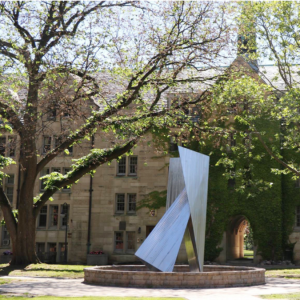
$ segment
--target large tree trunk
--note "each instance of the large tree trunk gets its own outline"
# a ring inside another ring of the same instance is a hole
[[[18,223],[17,235],[15,239],[12,238],[13,248],[12,246],[13,255],[11,265],[27,265],[33,263],[41,263],[37,256],[35,248],[35,225],[33,227],[32,222],[34,225],[36,221],[28,220],[27,224],[20,226],[22,222]]]
[[[21,201],[24,202],[20,204],[19,211],[17,228],[15,237],[12,237],[13,249],[13,256],[11,264],[18,265],[25,265],[33,263],[38,263],[40,262],[36,254],[35,243],[35,238],[36,228],[35,224],[36,222],[36,218],[34,214],[32,205],[26,205],[26,201]]]

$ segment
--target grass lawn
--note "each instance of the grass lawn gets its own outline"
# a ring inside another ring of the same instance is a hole
[[[280,294],[266,295],[260,296],[261,298],[266,299],[276,299],[293,300],[300,300],[300,293],[295,293],[291,294]]]
[[[33,264],[23,267],[9,266],[9,264],[0,264],[0,276],[6,275],[15,276],[24,276],[37,277],[35,276],[44,277],[50,277],[73,278],[83,278],[84,274],[83,269],[89,266],[84,265],[62,265],[52,264],[54,265],[48,264]]]
[[[266,270],[265,274],[267,278],[268,277],[276,277],[293,278],[300,278],[300,269],[274,269],[272,270]]]
[[[247,258],[253,258],[253,250],[244,250],[244,257]]]
[[[80,299],[87,300],[186,300],[183,298],[172,298],[152,297],[65,297],[45,296],[37,296],[32,299],[37,300],[67,300],[65,299],[74,300],[82,300]],[[27,299],[32,296],[8,296],[0,295],[0,300],[3,299],[16,300]]]

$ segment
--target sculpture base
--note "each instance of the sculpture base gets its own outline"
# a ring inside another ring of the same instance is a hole
[[[157,272],[149,271],[146,266],[138,266],[128,265],[126,266],[104,266],[88,268],[84,269],[84,282],[106,286],[116,286],[152,288],[208,288],[227,287],[248,286],[265,284],[265,269],[250,267],[218,266],[204,266],[204,272],[199,273],[189,272],[189,266],[175,266],[174,272]]]

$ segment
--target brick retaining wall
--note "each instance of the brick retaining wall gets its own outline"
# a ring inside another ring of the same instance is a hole
[[[154,272],[150,271],[144,266],[101,266],[84,269],[84,282],[108,286],[144,287],[145,288],[211,288],[220,287],[226,287],[247,286],[265,284],[265,269],[250,267],[218,266],[204,266],[204,272],[200,273],[195,273],[189,272],[188,266],[177,266],[174,268],[174,272]]]

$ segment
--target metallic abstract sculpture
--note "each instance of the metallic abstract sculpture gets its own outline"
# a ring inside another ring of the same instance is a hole
[[[168,189],[167,200],[167,210],[165,214],[135,254],[138,257],[152,270],[167,272],[172,272],[176,261],[181,243],[184,237],[184,239],[191,271],[196,272],[203,271],[204,250],[208,181],[209,161],[209,157],[185,148],[179,147],[180,158],[170,158]]]

